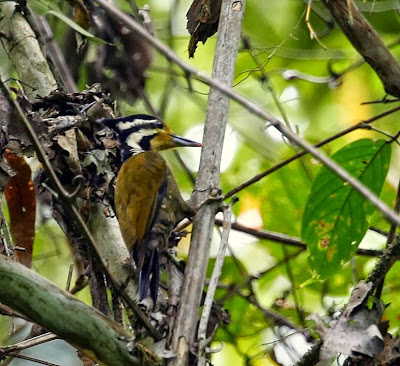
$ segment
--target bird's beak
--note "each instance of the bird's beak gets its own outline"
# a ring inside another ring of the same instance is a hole
[[[169,135],[172,137],[172,142],[174,143],[178,146],[197,147],[202,147],[202,144],[185,138],[170,133]]]

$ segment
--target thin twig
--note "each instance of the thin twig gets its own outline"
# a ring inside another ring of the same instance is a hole
[[[5,239],[1,241],[4,243],[4,248],[5,254],[7,257],[11,257],[14,253],[14,247],[12,238],[8,224],[7,220],[6,220],[2,202],[1,197],[2,199],[2,194],[0,191],[0,234]]]
[[[261,67],[259,71],[261,74],[260,80],[263,85],[265,85],[272,97],[274,102],[278,109],[282,118],[285,123],[287,127],[293,130],[286,112],[281,102],[276,94],[270,79],[269,75]],[[242,36],[242,41],[245,45],[246,50],[247,49],[256,65],[260,64],[259,60],[258,55],[256,55],[252,46],[250,40]],[[309,167],[302,158],[300,162],[302,168],[311,182],[312,180],[312,175]],[[299,152],[298,146],[292,145],[294,151]],[[277,48],[276,50],[272,53],[276,52]],[[283,40],[281,44],[283,44]]]
[[[316,6],[311,3],[311,9],[317,17],[319,17],[321,21],[325,23],[329,29],[332,29],[334,26],[334,22],[329,13],[324,11],[323,10],[323,9]],[[302,0],[307,6],[310,0]]]
[[[5,356],[10,354],[11,353],[16,353],[29,348],[48,342],[59,338],[58,336],[52,333],[49,332],[44,334],[28,339],[12,345],[4,347],[0,347],[0,356]],[[14,357],[18,357],[15,354]]]
[[[303,327],[306,327],[305,322],[304,311],[302,308],[302,299],[300,291],[297,291],[297,285],[295,279],[295,278],[291,265],[291,261],[287,259],[289,255],[288,253],[288,249],[286,246],[282,246],[282,250],[284,257],[284,261],[286,272],[287,275],[291,285],[291,289],[293,296],[295,307],[296,312],[300,323]]]
[[[306,249],[306,244],[302,242],[300,238],[295,237],[280,233],[261,229],[257,229],[251,228],[235,222],[231,224],[232,229],[249,234],[257,238],[262,239],[268,240],[287,245],[304,249]],[[370,257],[380,257],[384,252],[381,250],[361,249],[359,248],[356,253],[359,255]],[[223,221],[216,218],[215,224],[219,226],[223,226]]]
[[[319,38],[314,30],[312,25],[310,21],[310,17],[312,0],[308,0],[307,8],[306,13],[305,22],[309,30],[311,39],[315,39],[320,45],[322,48],[326,50],[327,48],[319,39]]]
[[[277,325],[282,326],[286,326],[291,329],[293,329],[300,333],[304,334],[308,339],[309,335],[309,332],[303,329],[297,325],[293,323],[277,312],[268,309],[262,306],[259,302],[256,296],[252,295],[248,296],[240,291],[237,293],[249,301],[253,305],[259,309],[269,321],[273,321]]]
[[[9,356],[20,359],[25,360],[43,365],[48,366],[59,366],[61,365],[57,364],[47,361],[42,360],[32,357],[15,353],[10,353]]]
[[[66,286],[66,291],[68,292],[70,291],[70,287],[72,279],[73,270],[74,268],[74,264],[71,264],[69,268],[67,279]]]
[[[304,248],[298,250],[288,255],[280,260],[270,267],[263,271],[258,273],[250,278],[250,281],[253,281],[255,279],[257,280],[266,275],[280,266],[286,262],[297,257],[306,250],[305,246]]]
[[[198,331],[199,351],[199,358],[198,365],[201,366],[206,364],[207,355],[205,351],[206,346],[208,345],[210,341],[207,337],[206,332],[214,298],[220,276],[222,272],[222,268],[228,245],[229,235],[231,227],[232,205],[238,200],[234,197],[228,206],[223,209],[224,214],[222,235],[212,274],[204,303]]]
[[[278,170],[284,166],[309,153],[308,151],[302,151],[281,162],[262,173],[258,174],[249,180],[236,187],[228,192],[224,195],[225,199],[228,198],[251,185],[257,182],[263,178]],[[364,121],[361,121],[354,125],[322,141],[313,147],[319,148],[349,133],[361,128],[364,128],[363,125],[370,124],[378,120],[394,113],[400,110],[400,105],[387,111],[381,113]]]

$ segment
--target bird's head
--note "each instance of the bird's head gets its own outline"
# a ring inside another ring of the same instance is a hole
[[[141,114],[113,119],[103,119],[96,121],[107,126],[115,131],[117,135],[122,161],[124,161],[133,155],[147,151],[153,150],[158,151],[169,149],[181,146],[202,147],[200,143],[175,135],[171,131],[164,123],[155,117]]]

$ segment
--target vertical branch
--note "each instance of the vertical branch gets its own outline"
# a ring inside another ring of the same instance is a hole
[[[14,248],[10,230],[7,222],[3,208],[2,201],[3,197],[3,193],[0,192],[0,253],[4,254],[8,257],[10,257],[14,255]]]
[[[212,334],[208,340],[207,335],[207,329],[215,294],[221,274],[228,243],[231,226],[232,206],[238,200],[235,196],[228,206],[223,209],[224,213],[223,228],[221,240],[213,271],[207,292],[199,325],[198,335],[199,345],[199,361],[198,365],[202,366],[206,364],[206,355],[205,348],[211,340]]]
[[[397,227],[397,226],[392,224],[390,228],[386,242],[386,249],[391,246],[395,238]],[[381,281],[377,284],[375,294],[376,299],[377,298],[381,298],[385,277],[384,275],[381,279]],[[395,204],[394,209],[395,212],[399,213],[400,209],[400,179],[399,181],[397,191],[396,200]]]
[[[54,37],[53,31],[44,16],[40,16],[32,13],[32,18],[35,23],[40,34],[44,42],[47,49],[48,60],[49,59],[53,65],[53,73],[56,78],[59,77],[57,80],[65,89],[69,93],[73,93],[78,91],[77,86],[60,48]],[[51,67],[51,63],[49,66]]]
[[[190,346],[194,340],[198,315],[197,309],[199,308],[207,267],[212,231],[214,223],[214,217],[218,207],[218,202],[201,206],[193,221],[194,226],[189,254],[175,328],[172,343],[172,349],[178,353],[174,365],[186,365]],[[220,162],[229,108],[229,98],[219,90],[212,88],[210,93],[206,118],[202,152],[198,179],[192,199],[195,206],[199,206],[200,202],[204,201],[219,185]],[[232,86],[234,75],[235,65],[240,37],[245,1],[224,0],[221,7],[220,21],[212,77],[228,87]]]
[[[1,39],[2,44],[17,72],[19,79],[23,81],[25,85],[30,86],[25,88],[25,92],[29,99],[34,99],[36,95],[45,96],[57,88],[57,84],[44,56],[35,35],[30,26],[20,12],[16,11],[16,2],[0,2],[0,29],[2,30]]]

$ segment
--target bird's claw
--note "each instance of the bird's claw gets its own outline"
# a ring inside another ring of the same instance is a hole
[[[212,188],[207,198],[200,203],[197,209],[197,210],[204,206],[205,205],[211,202],[219,201],[223,201],[225,198],[226,197],[222,194],[222,190],[219,188]]]

